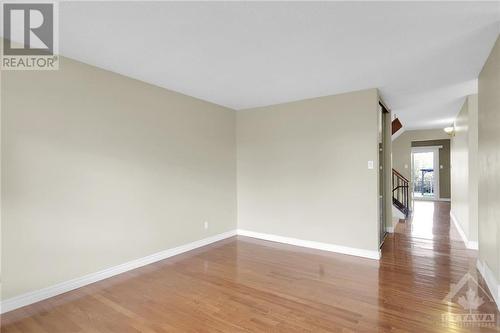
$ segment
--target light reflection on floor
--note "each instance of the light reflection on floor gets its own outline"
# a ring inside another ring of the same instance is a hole
[[[412,218],[411,235],[420,238],[433,239],[434,237],[433,233],[434,221],[434,209],[435,203],[432,201],[414,201],[413,217]]]

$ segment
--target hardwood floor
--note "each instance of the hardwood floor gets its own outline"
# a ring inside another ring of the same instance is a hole
[[[459,297],[465,295],[466,286],[450,301],[442,301],[450,291],[450,284],[458,282],[468,271],[486,288],[475,267],[476,253],[465,248],[449,219],[449,203],[417,202],[413,220],[396,226],[395,233],[388,236],[384,244],[382,260],[377,261],[264,241],[239,236],[123,274],[3,315],[1,329],[2,333],[134,332],[410,332],[459,332],[498,331],[497,321],[493,326],[480,329],[443,326],[442,315],[469,313],[458,302]],[[476,312],[498,315],[495,304],[480,294],[486,302]]]

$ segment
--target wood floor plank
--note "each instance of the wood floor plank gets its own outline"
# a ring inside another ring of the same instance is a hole
[[[443,325],[442,315],[467,313],[456,300],[444,301],[452,284],[456,283],[468,272],[486,289],[485,284],[475,268],[477,252],[466,249],[449,218],[449,202],[417,202],[412,220],[397,225],[393,234],[388,235],[382,249],[382,259],[378,261],[281,244],[238,236],[104,280],[82,288],[2,315],[1,333],[95,333],[225,332],[488,332],[500,332],[498,321],[499,314],[494,303],[486,301],[477,311],[496,315],[496,322],[490,327],[452,327]]]

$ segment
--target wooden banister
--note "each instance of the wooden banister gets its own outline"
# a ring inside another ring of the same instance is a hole
[[[396,170],[394,169],[392,169],[393,173],[394,173],[404,180],[409,183],[409,180]]]
[[[400,173],[394,169],[392,169],[392,179],[393,189],[392,193],[393,199],[393,203],[407,218],[410,212],[409,199],[409,180]]]

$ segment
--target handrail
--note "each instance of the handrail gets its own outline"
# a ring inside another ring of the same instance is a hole
[[[392,179],[393,191],[392,189],[393,204],[403,213],[408,217],[410,211],[409,202],[409,180],[394,169],[392,169]]]
[[[405,181],[409,183],[409,180],[396,170],[394,169],[392,169],[393,173],[394,173],[404,180]]]
[[[399,189],[400,188],[406,188],[409,186],[407,185],[400,185],[396,187],[393,189],[393,192]]]

